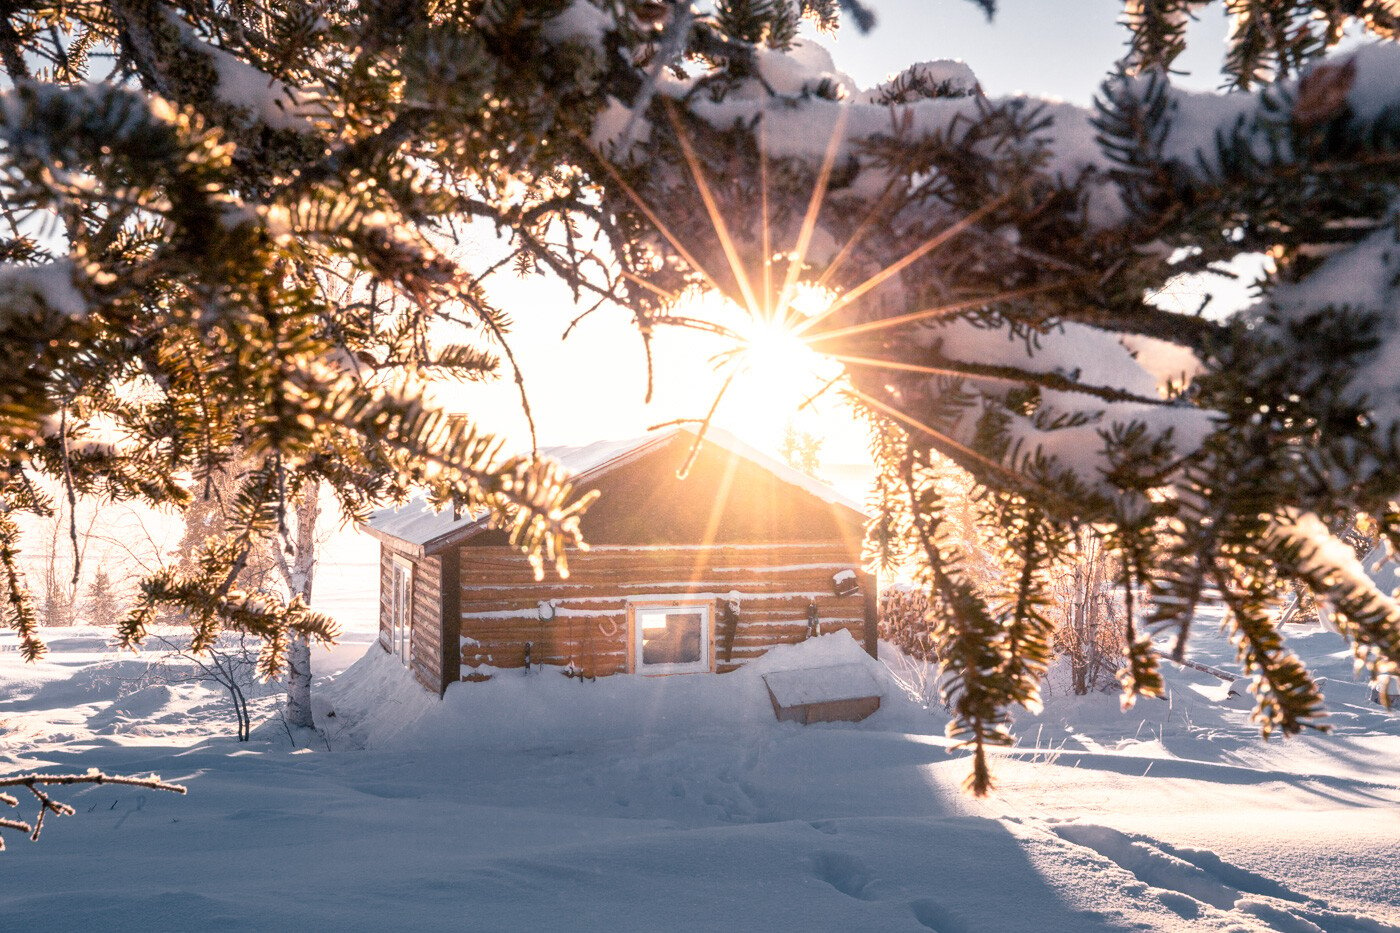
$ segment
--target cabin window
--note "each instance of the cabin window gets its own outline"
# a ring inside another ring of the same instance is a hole
[[[410,663],[411,655],[412,608],[412,574],[413,566],[411,562],[395,555],[392,559],[389,630],[390,641],[389,650],[406,665]]]
[[[633,610],[635,671],[645,674],[659,674],[705,672],[711,670],[711,611],[708,604],[640,605]]]

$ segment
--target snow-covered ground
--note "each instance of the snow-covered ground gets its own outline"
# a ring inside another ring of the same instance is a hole
[[[456,684],[441,703],[414,686],[397,663],[373,647],[373,551],[351,550],[317,585],[348,631],[341,647],[318,656],[317,707],[325,737],[290,736],[274,715],[275,696],[254,699],[254,741],[235,743],[224,696],[204,684],[139,684],[145,660],[111,652],[101,629],[51,630],[49,659],[21,665],[11,635],[0,636],[0,770],[155,772],[190,786],[187,797],[109,785],[60,793],[79,813],[50,821],[37,845],[8,832],[9,850],[0,855],[0,927],[7,930],[735,930],[792,931],[1400,930],[1400,716],[1370,705],[1335,634],[1294,630],[1292,642],[1326,678],[1336,734],[1262,743],[1224,681],[1190,669],[1170,670],[1171,698],[1121,713],[1115,696],[1050,695],[1044,715],[1017,723],[1023,746],[997,756],[998,791],[981,801],[959,791],[968,763],[941,735],[946,717],[915,702],[885,667],[870,661],[884,707],[864,723],[805,726],[775,722],[760,678],[763,671],[865,658],[844,634],[782,650],[735,674],[577,682],[552,673],[509,672],[485,684]],[[1195,659],[1229,669],[1229,645],[1201,624]]]

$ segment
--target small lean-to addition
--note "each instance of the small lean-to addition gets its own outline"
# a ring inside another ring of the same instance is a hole
[[[728,672],[778,646],[844,628],[875,654],[875,582],[861,570],[863,510],[832,489],[745,445],[725,432],[711,428],[686,480],[675,476],[695,440],[690,430],[677,429],[632,440],[542,451],[574,471],[578,490],[597,489],[601,494],[582,520],[589,550],[570,553],[567,580],[550,571],[537,581],[527,560],[482,519],[434,511],[422,502],[376,513],[366,530],[381,541],[381,645],[404,662],[426,688],[439,692],[456,679],[482,680],[508,669],[553,670],[583,679],[617,674],[668,675]]]

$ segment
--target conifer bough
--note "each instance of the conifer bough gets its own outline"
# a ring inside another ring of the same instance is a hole
[[[1085,522],[1103,531],[1132,605],[1122,677],[1126,698],[1161,693],[1154,636],[1174,633],[1180,654],[1203,591],[1221,592],[1265,733],[1320,725],[1319,687],[1284,644],[1271,607],[1291,580],[1329,600],[1362,668],[1379,677],[1400,665],[1400,611],[1334,534],[1361,515],[1400,546],[1400,318],[1396,200],[1400,178],[1400,21],[1391,2],[1233,2],[1225,94],[1175,88],[1169,70],[1200,1],[1135,0],[1126,6],[1129,51],[1090,109],[1032,97],[989,98],[961,62],[919,62],[874,89],[857,89],[817,44],[797,37],[802,15],[834,29],[837,0],[721,0],[711,12],[650,0],[484,0],[466,3],[359,3],[315,8],[135,2],[19,7],[7,17],[0,54],[15,83],[1,107],[7,209],[21,232],[51,217],[63,241],[18,236],[4,245],[0,410],[7,510],[41,507],[30,473],[116,494],[180,500],[235,441],[263,458],[236,503],[243,529],[209,550],[203,573],[147,583],[147,605],[168,599],[194,608],[204,632],[228,623],[268,636],[273,668],[287,623],[324,636],[327,623],[302,606],[264,606],[229,589],[249,539],[274,532],[288,487],[324,478],[352,514],[417,482],[511,524],[519,545],[550,558],[577,537],[578,503],[552,467],[500,458],[488,439],[444,424],[388,373],[480,370],[492,362],[472,347],[433,352],[425,338],[435,314],[468,321],[497,338],[507,321],[447,248],[461,218],[489,221],[507,238],[516,267],[560,275],[584,302],[629,308],[644,343],[658,326],[684,325],[675,301],[696,286],[724,292],[756,316],[781,318],[846,367],[850,391],[870,415],[881,472],[875,560],[914,560],[931,594],[954,732],[975,750],[972,789],[989,787],[985,746],[1009,742],[1007,708],[1036,705],[1051,651],[1047,579]],[[936,484],[937,456],[953,459],[990,490],[980,507],[1015,564],[1003,592],[973,585]],[[1150,299],[1173,280],[1247,253],[1267,253],[1271,267],[1255,305],[1228,318],[1166,309]],[[800,321],[788,301],[803,282],[831,290],[830,308]],[[11,623],[33,636],[22,586],[11,585]],[[15,538],[1,515],[0,556],[13,584]],[[1334,50],[1348,21],[1367,33],[1361,45]],[[140,444],[99,442],[117,428]],[[141,612],[122,631],[139,639]]]

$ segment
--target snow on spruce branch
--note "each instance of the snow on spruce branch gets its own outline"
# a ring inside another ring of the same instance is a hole
[[[58,314],[76,320],[83,320],[89,312],[88,302],[76,284],[78,272],[74,261],[65,258],[50,262],[27,265],[6,263],[0,265],[0,329],[8,328],[13,320],[24,317]]]
[[[605,158],[655,180],[655,191],[671,191],[687,183],[684,168],[657,158],[655,140],[669,130],[651,94],[719,132],[750,136],[761,157],[803,165],[814,175],[834,164],[841,179],[825,192],[833,210],[819,211],[804,260],[819,271],[846,239],[835,225],[878,207],[891,185],[909,192],[934,188],[940,167],[911,175],[886,155],[891,140],[910,150],[935,140],[941,152],[976,158],[1024,159],[1046,191],[1072,192],[1076,206],[1064,218],[1084,231],[1085,243],[1116,243],[1121,258],[1164,281],[1174,272],[1171,259],[1152,260],[1160,230],[1193,195],[1224,212],[1199,222],[1230,225],[1232,198],[1213,194],[1273,184],[1307,191],[1297,180],[1336,170],[1318,159],[1318,133],[1356,133],[1395,157],[1387,126],[1400,120],[1400,49],[1387,42],[1320,59],[1300,77],[1252,92],[1198,93],[1181,90],[1160,70],[1109,78],[1102,107],[1086,108],[1054,100],[1022,96],[988,99],[962,62],[921,62],[869,91],[860,91],[817,43],[798,39],[785,49],[755,45],[741,66],[662,70],[632,105],[614,95],[599,112],[586,137]],[[1156,311],[1152,328],[1111,308],[1094,309],[1091,301],[1047,304],[1042,339],[1026,352],[1007,357],[1010,341],[991,337],[984,311],[972,311],[982,329],[966,323],[904,328],[908,337],[974,376],[962,388],[992,405],[1003,404],[1014,383],[1041,385],[1038,411],[1009,415],[1007,435],[1014,459],[1052,457],[1090,488],[1112,471],[1103,438],[1137,427],[1173,445],[1177,459],[1192,457],[1219,424],[1216,414],[1198,409],[1188,394],[1175,404],[1155,404],[1167,373],[1177,392],[1207,367],[1191,353],[1210,342],[1188,333],[1189,316]],[[1354,376],[1354,395],[1375,406],[1381,437],[1400,411],[1393,346],[1400,346],[1389,311],[1381,310],[1383,345]],[[577,0],[546,35],[598,43],[609,28],[591,3]],[[1346,290],[1385,280],[1394,239],[1354,257]],[[912,229],[959,217],[940,199],[920,196],[894,202]],[[897,317],[911,310],[902,282],[888,282],[876,302],[851,309],[870,318]],[[911,399],[941,394],[914,387],[904,375],[884,400],[918,422],[929,420]],[[1323,270],[1317,287],[1281,298],[1315,310],[1330,301],[1332,270]],[[1138,120],[1142,138],[1127,152],[1111,125],[1113,119]],[[1024,119],[1024,133],[981,136],[982,127],[1010,119]],[[970,440],[977,412],[970,406],[961,442]],[[1015,228],[1003,232],[1013,252],[1019,244]],[[1043,377],[1052,375],[1081,385],[1056,385]],[[1180,329],[1183,341],[1164,339]],[[1091,319],[1095,329],[1072,324]]]
[[[214,69],[216,80],[211,89],[216,98],[272,129],[311,134],[317,132],[316,119],[325,116],[326,106],[320,96],[307,89],[292,86],[263,71],[247,61],[223,49],[199,39],[191,26],[179,18],[174,10],[165,10],[168,20],[178,31],[181,43],[205,57]]]
[[[912,141],[933,136],[956,137],[984,117],[989,107],[1018,102],[1038,107],[1050,123],[1027,144],[1044,152],[1043,174],[1068,184],[1088,178],[1084,219],[1092,227],[1108,228],[1130,219],[1111,173],[1121,167],[1101,146],[1097,110],[1053,99],[1025,96],[984,98],[974,75],[963,62],[939,61],[916,64],[871,90],[861,92],[821,46],[810,40],[798,40],[787,50],[757,49],[757,73],[726,87],[719,97],[711,95],[708,72],[684,79],[665,72],[658,79],[659,92],[721,130],[762,125],[761,144],[771,158],[795,158],[819,166],[834,135],[838,137],[837,161],[850,159],[860,164],[860,174],[838,195],[857,199],[877,195],[889,178],[864,152],[871,140],[893,136]],[[1400,104],[1400,47],[1384,42],[1330,56],[1300,81],[1283,82],[1256,92],[1209,93],[1176,89],[1159,73],[1109,79],[1104,90],[1119,99],[1141,102],[1156,91],[1166,95],[1156,159],[1181,177],[1204,183],[1216,181],[1222,169],[1219,147],[1230,141],[1242,141],[1261,162],[1295,161],[1292,137],[1335,118],[1359,125],[1396,117]],[[605,152],[621,143],[621,128],[644,118],[613,97],[595,126],[592,138]],[[899,89],[910,86],[936,90],[935,98]],[[646,132],[634,132],[628,145],[644,145]],[[613,153],[618,160],[630,157],[626,150]]]
[[[1281,353],[1301,357],[1318,315],[1329,314],[1349,320],[1354,334],[1374,346],[1351,359],[1334,362],[1354,364],[1343,387],[1348,399],[1366,411],[1376,437],[1395,439],[1400,430],[1400,284],[1400,237],[1400,201],[1395,203],[1391,217],[1375,222],[1380,227],[1359,242],[1336,250],[1301,280],[1276,286],[1266,300],[1247,313],[1258,328],[1278,341]],[[1329,375],[1320,366],[1332,360],[1318,360],[1318,377]],[[1376,464],[1393,470],[1394,463]]]
[[[1316,593],[1328,600],[1337,618],[1338,626],[1351,640],[1358,670],[1366,670],[1371,678],[1400,674],[1400,604],[1395,595],[1379,588],[1351,545],[1337,537],[1318,515],[1291,509],[1273,519],[1269,533],[1270,542],[1303,578],[1308,580]]]
[[[946,362],[952,372],[987,373],[986,377],[969,379],[961,388],[990,402],[1005,403],[1009,392],[1026,381],[1040,383],[1036,411],[1026,414],[1010,412],[1006,414],[1007,465],[1024,472],[1029,457],[1049,458],[1049,473],[1068,471],[1079,485],[1106,496],[1117,492],[1103,481],[1116,468],[1108,439],[1141,425],[1154,437],[1169,438],[1179,461],[1193,457],[1216,426],[1217,414],[1185,403],[1170,404],[1165,393],[1186,383],[1202,367],[1200,362],[1181,348],[1149,338],[1127,337],[1073,322],[1063,322],[1041,333],[959,319],[926,327],[912,334],[912,343],[924,357]],[[972,444],[984,409],[979,405],[968,405],[948,435],[965,444]],[[930,376],[927,392],[937,395],[946,376]]]

